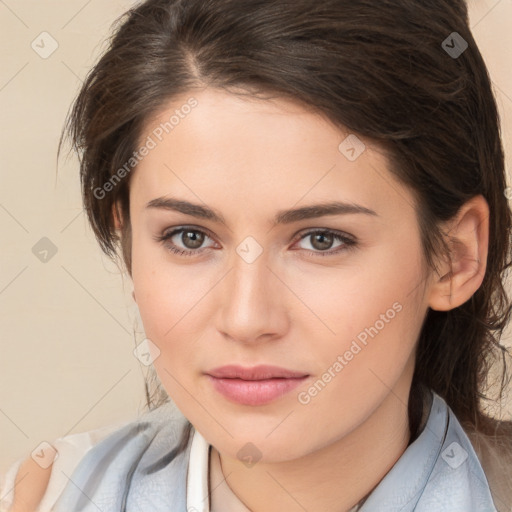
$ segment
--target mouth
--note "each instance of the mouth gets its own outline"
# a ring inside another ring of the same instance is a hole
[[[299,378],[309,375],[305,372],[300,372],[272,365],[260,365],[250,368],[237,365],[228,365],[216,368],[207,372],[208,375],[218,378],[233,378],[245,380],[262,380],[278,378]]]
[[[269,403],[286,394],[301,384],[309,378],[309,374],[269,365],[262,365],[251,368],[244,368],[240,366],[230,365],[210,370],[206,375],[215,390],[234,403],[254,406]]]

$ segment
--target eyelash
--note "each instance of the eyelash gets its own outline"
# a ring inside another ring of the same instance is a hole
[[[357,246],[357,242],[354,238],[344,235],[339,232],[328,229],[315,229],[305,233],[296,240],[296,242],[300,241],[310,236],[318,234],[324,234],[333,235],[335,240],[343,242],[344,245],[335,250],[327,251],[314,251],[306,250],[308,254],[315,256],[332,256],[353,249]],[[208,248],[203,248],[192,250],[177,249],[175,245],[171,245],[167,243],[171,238],[180,233],[187,232],[201,233],[211,238],[208,232],[202,230],[189,227],[181,227],[170,232],[155,236],[154,240],[163,244],[170,251],[181,256],[194,256],[201,253]]]

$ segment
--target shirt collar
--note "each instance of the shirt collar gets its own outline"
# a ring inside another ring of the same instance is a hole
[[[198,431],[194,427],[193,433],[187,477],[187,511],[196,512],[210,512],[210,504],[208,488],[209,464],[209,444]]]
[[[448,427],[448,407],[444,400],[433,391],[433,398],[428,419],[422,431],[416,440],[410,444],[401,456],[372,492],[362,507],[361,511],[381,510],[385,511],[392,510],[414,510],[414,505],[421,495],[439,457],[446,435]]]

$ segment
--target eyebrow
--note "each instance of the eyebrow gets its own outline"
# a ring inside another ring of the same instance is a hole
[[[354,214],[362,214],[378,216],[376,212],[361,205],[336,201],[332,201],[298,208],[278,211],[273,220],[273,225],[284,224],[288,224],[308,219],[331,215]],[[226,221],[221,213],[208,207],[182,200],[166,197],[161,197],[152,200],[147,203],[145,208],[148,209],[154,208],[180,212],[180,213],[226,225]]]

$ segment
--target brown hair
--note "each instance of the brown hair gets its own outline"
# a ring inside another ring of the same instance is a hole
[[[120,245],[128,273],[131,267],[131,245],[128,195],[129,175],[101,199],[94,191],[102,188],[133,155],[145,122],[177,94],[192,93],[195,88],[213,87],[236,94],[273,95],[294,100],[322,114],[338,126],[377,142],[389,154],[390,170],[414,193],[425,261],[434,269],[434,256],[450,252],[440,223],[453,218],[465,202],[480,193],[489,204],[489,249],[486,274],[481,286],[467,302],[449,311],[428,310],[419,338],[416,365],[409,401],[409,419],[412,438],[418,433],[424,389],[430,388],[443,397],[465,427],[490,436],[503,431],[510,441],[511,423],[494,421],[483,413],[481,398],[487,397],[489,369],[497,362],[503,363],[498,400],[507,386],[506,348],[499,343],[512,309],[502,281],[510,264],[511,211],[505,194],[506,182],[498,113],[487,69],[469,28],[467,6],[462,0],[292,0],[147,0],[122,16],[103,56],[89,73],[69,115],[65,129],[80,157],[83,203],[95,234],[104,252],[114,258]],[[448,50],[455,47],[454,36],[469,46],[458,56]],[[116,207],[123,224],[121,233],[116,232],[112,212]]]

